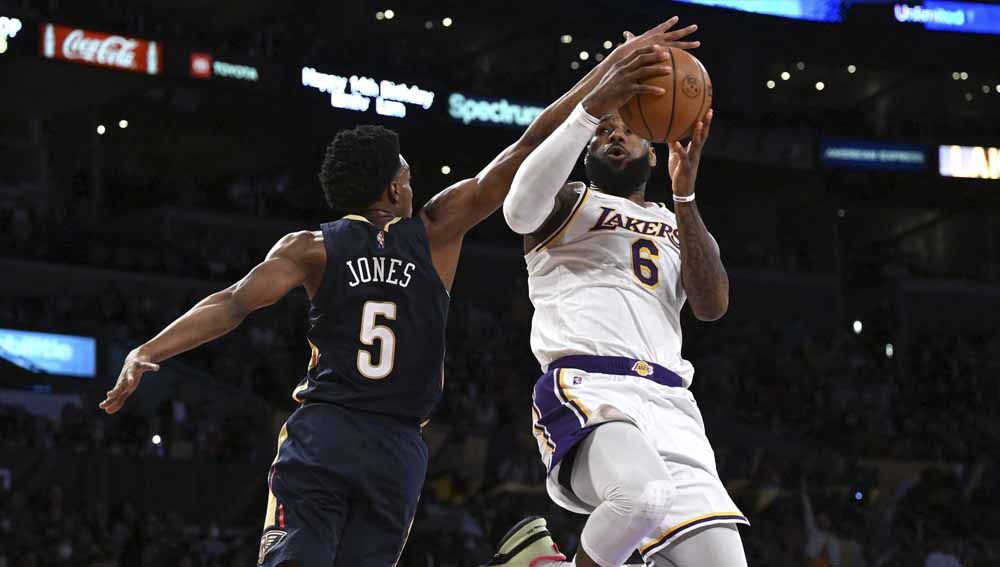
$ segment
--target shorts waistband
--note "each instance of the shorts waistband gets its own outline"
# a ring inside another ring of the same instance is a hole
[[[549,370],[564,368],[576,369],[591,373],[634,376],[650,380],[659,384],[670,387],[683,387],[683,380],[679,375],[668,369],[659,365],[645,361],[623,357],[583,355],[572,355],[564,357],[552,362],[549,366]]]

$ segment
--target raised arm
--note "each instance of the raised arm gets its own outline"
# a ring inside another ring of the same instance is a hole
[[[614,51],[565,94],[539,114],[521,137],[497,156],[474,178],[464,180],[450,187],[436,196],[423,208],[422,212],[432,244],[436,241],[449,242],[462,235],[495,211],[502,205],[518,169],[531,152],[541,144],[569,116],[571,111],[598,85],[609,71],[638,50],[667,45],[687,49],[697,47],[700,43],[677,41],[696,31],[696,26],[670,31],[678,20],[674,17],[636,38],[632,38]]]
[[[325,265],[325,251],[321,237],[311,232],[300,232],[287,235],[277,242],[263,261],[255,267],[242,279],[224,290],[211,294],[169,325],[155,337],[128,354],[115,387],[107,393],[107,398],[99,406],[110,414],[116,413],[138,386],[143,372],[159,370],[158,363],[224,335],[238,327],[251,312],[276,302],[293,289],[304,284],[315,289],[311,284],[317,280],[317,269]]]
[[[683,286],[695,316],[701,321],[713,321],[722,317],[728,309],[729,299],[729,282],[717,243],[707,229],[701,217],[695,199],[695,182],[703,146],[708,136],[714,111],[709,110],[704,120],[697,123],[691,140],[685,148],[680,142],[671,143],[668,167],[672,181],[676,215],[680,237],[681,277]]]

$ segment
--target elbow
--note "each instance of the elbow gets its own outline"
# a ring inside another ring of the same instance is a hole
[[[503,214],[506,222],[511,229],[515,232],[522,235],[529,234],[538,228],[534,224],[535,219],[522,207],[516,206],[510,196],[508,195],[503,204]]]
[[[728,297],[723,297],[704,305],[697,306],[692,305],[692,310],[696,319],[703,322],[712,322],[720,320],[728,311],[729,304]]]

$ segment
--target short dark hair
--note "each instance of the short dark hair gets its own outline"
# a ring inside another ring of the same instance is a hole
[[[319,177],[327,202],[332,208],[349,212],[359,212],[374,203],[399,172],[401,167],[399,138],[396,132],[381,126],[364,125],[340,131],[327,148]]]

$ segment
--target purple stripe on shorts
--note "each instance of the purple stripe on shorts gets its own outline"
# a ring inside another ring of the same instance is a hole
[[[556,466],[567,453],[572,448],[589,434],[593,427],[582,427],[580,422],[575,413],[555,395],[555,381],[558,369],[551,369],[540,377],[534,387],[535,405],[539,413],[538,424],[546,429],[552,442],[555,446],[549,466],[549,472]]]

